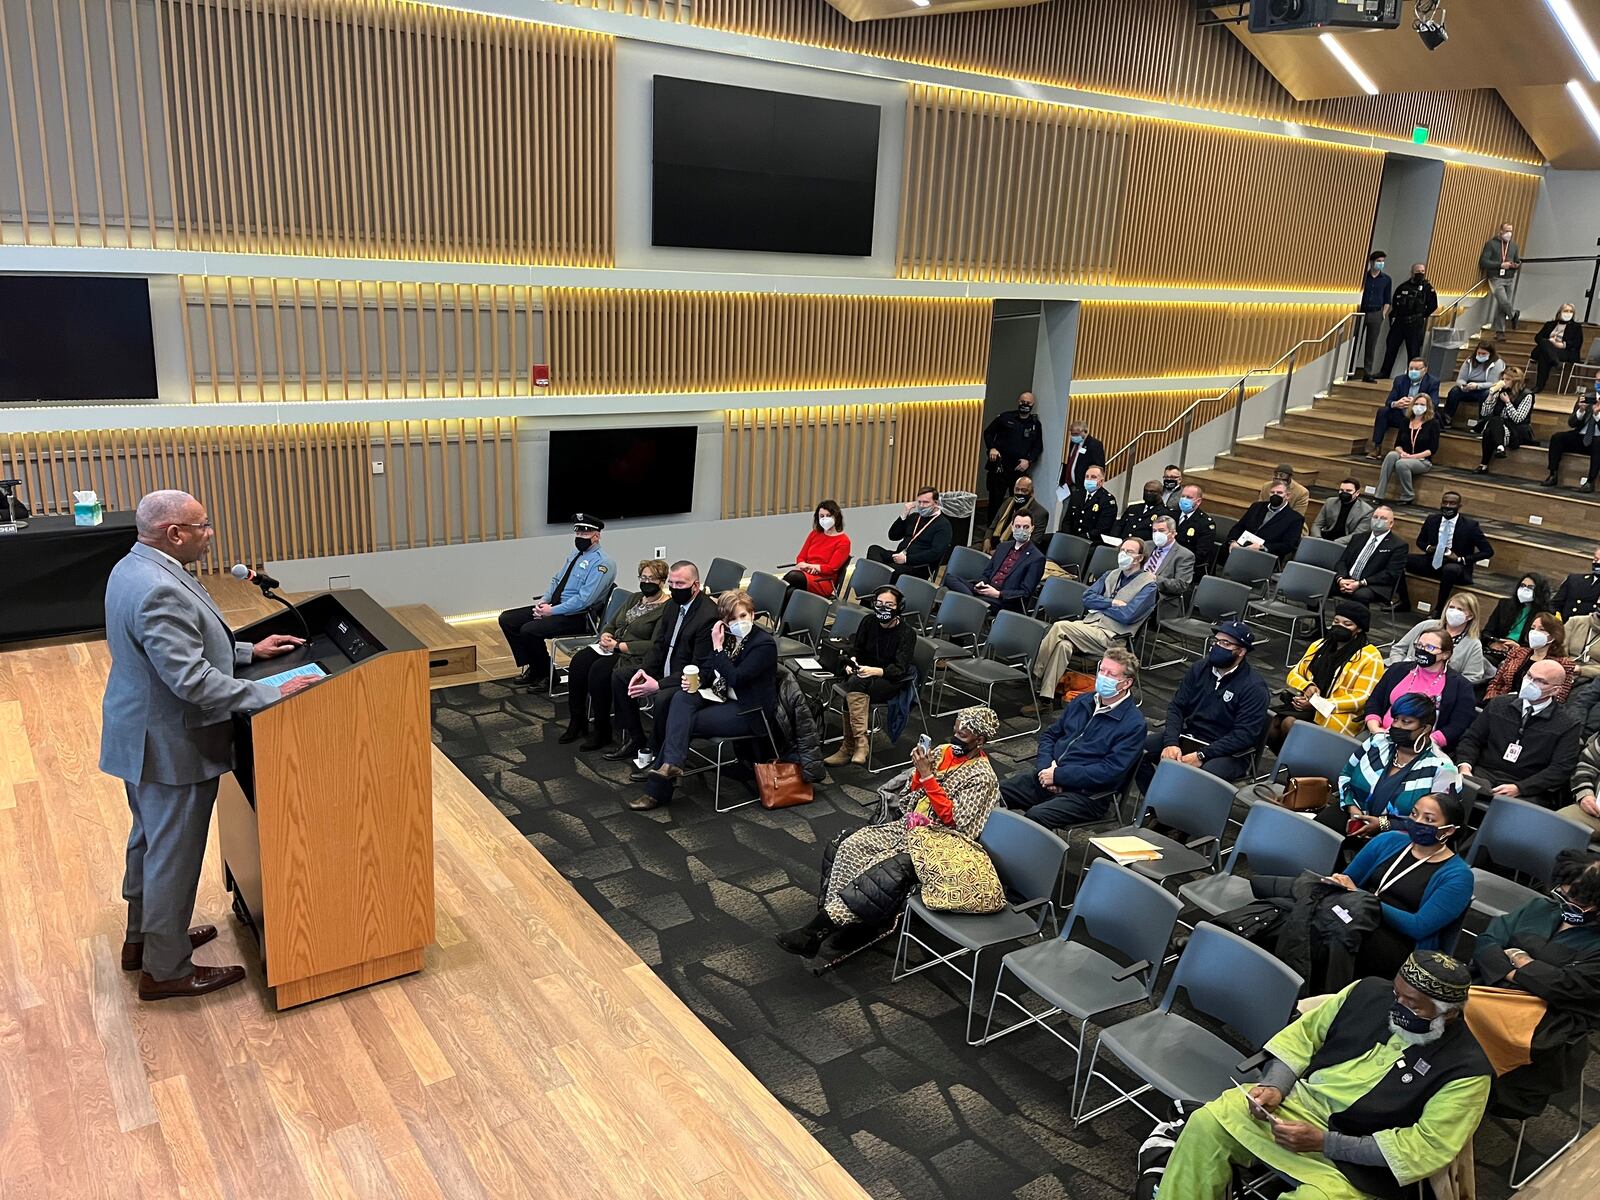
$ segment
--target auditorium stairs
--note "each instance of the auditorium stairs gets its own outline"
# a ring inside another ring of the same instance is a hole
[[[1389,484],[1398,535],[1415,546],[1422,524],[1447,489],[1463,494],[1463,511],[1480,522],[1496,552],[1487,569],[1479,568],[1469,589],[1490,607],[1514,589],[1517,576],[1530,571],[1547,576],[1554,588],[1567,573],[1588,571],[1594,545],[1600,541],[1600,497],[1575,490],[1589,467],[1586,457],[1568,454],[1563,460],[1556,489],[1540,486],[1546,474],[1549,436],[1566,428],[1576,384],[1559,396],[1552,387],[1536,399],[1532,425],[1540,445],[1520,448],[1493,462],[1489,475],[1473,474],[1481,455],[1481,440],[1466,427],[1477,415],[1476,401],[1461,405],[1453,429],[1443,431],[1434,469],[1416,480],[1416,504],[1399,504],[1397,481]],[[1218,456],[1213,468],[1186,472],[1186,480],[1201,484],[1222,536],[1258,495],[1279,462],[1294,465],[1296,479],[1311,491],[1307,527],[1344,477],[1355,478],[1365,489],[1376,485],[1382,463],[1366,458],[1374,416],[1387,395],[1390,383],[1341,381],[1315,397],[1312,406],[1292,409],[1258,436],[1240,439],[1231,451]],[[1525,362],[1538,323],[1523,322],[1522,330],[1497,339],[1507,362]],[[1431,606],[1437,582],[1409,575],[1411,600]],[[1454,371],[1441,383],[1441,399],[1454,384]],[[1460,354],[1470,353],[1479,338],[1474,337]],[[1392,431],[1384,449],[1394,446]],[[1596,332],[1591,326],[1584,343]]]

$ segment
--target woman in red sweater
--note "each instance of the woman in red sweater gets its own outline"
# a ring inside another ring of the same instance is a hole
[[[807,535],[794,567],[783,577],[792,588],[804,588],[823,597],[833,597],[839,577],[851,555],[850,539],[845,535],[842,511],[836,502],[830,499],[817,505],[813,515],[813,530]]]

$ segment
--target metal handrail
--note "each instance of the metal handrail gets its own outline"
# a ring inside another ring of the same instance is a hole
[[[1482,299],[1489,295],[1489,281],[1487,277],[1482,277],[1448,305],[1439,308],[1430,316],[1424,339],[1431,345],[1431,338],[1434,331],[1438,326],[1442,314],[1453,311],[1459,313],[1468,298],[1481,291],[1477,298]]]
[[[1268,366],[1248,370],[1236,381],[1214,396],[1201,398],[1193,402],[1164,427],[1141,432],[1109,458],[1113,462],[1124,455],[1128,456],[1124,476],[1122,495],[1131,501],[1134,470],[1139,459],[1132,452],[1143,439],[1167,434],[1182,423],[1183,428],[1177,460],[1180,465],[1187,460],[1187,448],[1192,431],[1194,414],[1201,406],[1216,402],[1237,391],[1233,412],[1234,417],[1230,443],[1236,443],[1245,395],[1244,388],[1252,376],[1274,373],[1279,366],[1288,363],[1284,378],[1283,402],[1280,407],[1279,420],[1286,412],[1290,385],[1293,379],[1297,356],[1304,347],[1319,345],[1338,334],[1341,349],[1348,331],[1362,314],[1358,312],[1344,314],[1335,325],[1318,337],[1301,340]],[[1336,352],[1330,358],[1328,387],[1332,387],[1336,374],[1339,356]]]

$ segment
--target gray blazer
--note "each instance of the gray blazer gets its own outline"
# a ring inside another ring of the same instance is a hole
[[[235,667],[252,661],[251,644],[236,641],[219,608],[200,584],[174,562],[148,546],[137,543],[112,571],[106,589],[106,628],[112,663],[103,700],[103,725],[100,770],[131,783],[195,784],[220,776],[234,767],[231,713],[263,707],[280,696],[277,688],[234,678]]]
[[[1325,540],[1332,540],[1341,545],[1348,545],[1355,538],[1365,538],[1370,534],[1371,516],[1375,508],[1359,495],[1351,507],[1350,515],[1346,523],[1346,532],[1344,536],[1334,539],[1328,539],[1326,531],[1332,527],[1337,517],[1337,503],[1333,500],[1324,502],[1311,528],[1311,536]]]
[[[1195,555],[1192,551],[1180,545],[1170,544],[1155,572],[1159,597],[1159,610],[1160,616],[1169,618],[1180,615],[1183,602],[1194,586]]]

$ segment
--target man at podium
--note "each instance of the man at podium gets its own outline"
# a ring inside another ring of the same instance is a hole
[[[303,644],[302,639],[274,633],[255,644],[236,642],[218,606],[185,567],[204,556],[214,531],[201,502],[183,491],[164,490],[145,495],[136,509],[137,542],[111,572],[106,591],[106,630],[112,661],[103,701],[101,770],[124,781],[132,816],[123,893],[128,905],[127,935],[122,950],[123,970],[141,970],[139,996],[148,1001],[205,994],[244,979],[243,966],[210,967],[192,963],[191,951],[217,936],[214,925],[186,928],[193,910],[219,778],[233,767],[232,714],[261,707],[311,684],[304,675],[276,687],[235,678],[235,666],[281,655]]]

